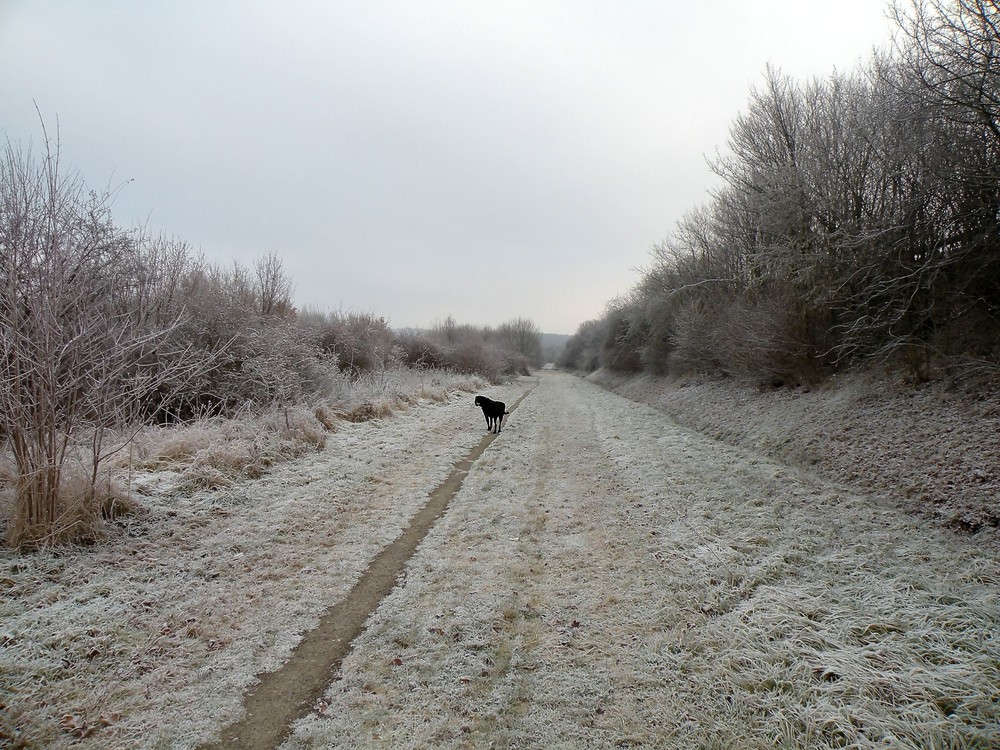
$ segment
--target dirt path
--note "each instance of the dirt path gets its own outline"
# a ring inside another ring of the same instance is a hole
[[[397,584],[415,550],[458,491],[473,464],[500,434],[487,433],[465,458],[458,461],[446,479],[430,493],[427,503],[419,510],[401,534],[375,557],[348,594],[323,615],[317,627],[305,634],[286,663],[278,670],[263,675],[261,680],[244,700],[246,712],[242,719],[223,731],[221,741],[205,747],[220,750],[271,750],[279,745],[287,734],[290,724],[310,711],[322,695],[331,678],[335,677],[342,661],[367,620],[382,600]],[[511,414],[531,392],[532,386],[507,408]]]
[[[425,402],[388,419],[340,426],[320,452],[278,465],[264,478],[217,489],[192,491],[179,486],[171,472],[154,472],[136,479],[145,515],[131,519],[105,543],[93,548],[69,548],[27,556],[0,549],[0,746],[55,749],[193,748],[219,737],[219,731],[243,716],[243,698],[263,676],[287,662],[303,633],[317,627],[321,615],[346,597],[378,554],[399,537],[431,493],[481,440],[485,429],[470,393],[453,393],[447,403]],[[512,403],[531,382],[487,391],[489,395]]]
[[[258,728],[229,738],[283,739],[282,750],[331,748],[892,747],[1000,747],[1000,563],[947,531],[929,530],[887,504],[683,430],[660,413],[562,373],[545,373],[497,439],[483,441],[482,419],[467,396],[334,433],[321,453],[280,467],[263,480],[208,493],[152,495],[150,517],[104,548],[5,560],[0,588],[0,718],[12,717],[30,748],[192,748],[214,740],[245,717],[244,699],[257,693],[273,714]],[[329,670],[349,636],[302,637],[332,621],[381,551],[388,549],[457,464],[487,442],[454,497],[409,558],[403,577],[370,615],[333,675]],[[267,699],[268,672],[309,689]],[[304,676],[292,654],[318,645],[318,672]],[[526,382],[488,393],[512,403],[532,384]]]
[[[949,535],[924,529],[889,507],[682,430],[657,413],[565,375],[551,374],[518,412],[518,419],[476,464],[449,509],[411,559],[405,583],[382,601],[313,715],[298,722],[283,748],[370,747],[659,747],[994,747],[1000,740],[998,562]]]

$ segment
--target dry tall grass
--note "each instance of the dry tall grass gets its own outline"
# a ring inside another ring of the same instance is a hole
[[[36,547],[54,546],[69,543],[90,544],[102,538],[105,522],[138,512],[141,508],[129,491],[127,479],[106,468],[100,472],[97,481],[93,481],[91,469],[85,465],[75,455],[62,466],[59,479],[57,507],[54,524],[27,529],[22,525],[20,531],[30,533]],[[16,502],[17,471],[9,457],[0,460],[0,541],[9,535],[2,525],[10,522]]]
[[[60,523],[42,537],[48,545],[70,542],[93,542],[102,538],[107,520],[141,511],[141,500],[131,493],[130,478],[135,472],[175,472],[178,486],[187,490],[224,487],[243,480],[259,478],[280,462],[324,448],[329,433],[335,431],[340,422],[358,422],[387,418],[420,402],[444,402],[453,391],[471,392],[486,385],[480,377],[443,371],[425,371],[397,368],[336,379],[321,399],[309,404],[272,408],[231,418],[205,418],[166,427],[150,426],[118,438],[118,451],[107,461],[98,482],[91,487],[82,455],[67,463],[60,484]],[[16,474],[9,464],[0,467],[0,517],[5,523],[12,515]]]
[[[327,433],[335,431],[339,420],[354,423],[386,418],[421,401],[443,402],[451,391],[471,392],[485,385],[480,378],[443,371],[426,371],[399,368],[363,373],[355,378],[340,378],[337,387],[316,403],[291,407],[274,407],[260,414],[252,414],[230,419],[205,419],[186,424],[162,428],[148,428],[138,435],[132,458],[134,468],[145,470],[167,469],[180,473],[182,484],[190,488],[221,487],[243,479],[259,478],[278,462],[325,448]]]

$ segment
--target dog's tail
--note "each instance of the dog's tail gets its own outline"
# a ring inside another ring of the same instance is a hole
[[[504,415],[508,415],[512,412],[508,411],[504,411]]]

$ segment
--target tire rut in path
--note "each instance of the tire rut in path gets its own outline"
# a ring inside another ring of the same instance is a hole
[[[310,712],[336,674],[368,617],[376,610],[382,599],[394,589],[409,559],[458,491],[471,467],[498,435],[486,434],[465,458],[457,462],[448,476],[430,495],[428,501],[414,516],[399,537],[377,554],[347,596],[324,613],[317,627],[306,633],[285,664],[276,671],[261,675],[260,681],[244,700],[246,714],[242,719],[224,729],[220,742],[202,746],[207,750],[274,750],[287,738],[292,723]],[[536,386],[537,381],[508,408],[511,414]]]

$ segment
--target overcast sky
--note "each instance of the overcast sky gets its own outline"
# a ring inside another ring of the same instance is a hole
[[[681,216],[706,200],[714,181],[705,159],[725,147],[728,129],[769,62],[800,79],[852,68],[888,42],[892,30],[882,0],[657,0],[425,1],[75,0],[0,0],[0,139],[38,147],[42,138],[36,104],[51,132],[58,120],[64,162],[94,187],[124,184],[113,205],[116,220],[188,241],[214,262],[244,262],[275,251],[295,283],[295,303],[317,309],[377,313],[396,327],[427,327],[452,314],[461,323],[496,325],[516,316],[530,317],[545,332],[570,333],[635,284],[654,244],[668,236]]]

